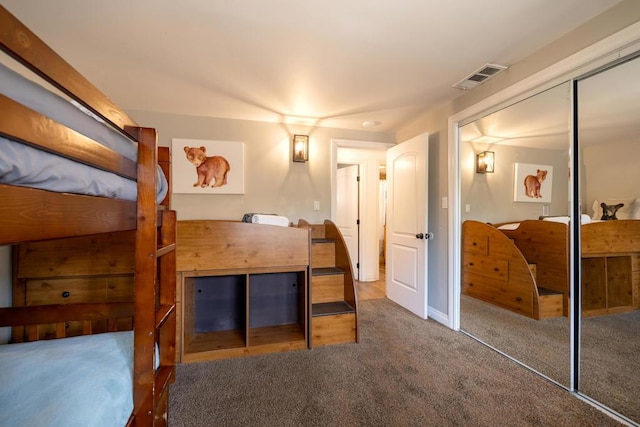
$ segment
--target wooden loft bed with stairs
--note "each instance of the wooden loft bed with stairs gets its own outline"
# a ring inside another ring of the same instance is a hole
[[[567,223],[544,220],[530,220],[492,225],[468,219],[462,226],[462,294],[474,297],[538,320],[553,317],[568,316],[570,304],[569,257],[569,228]],[[640,309],[640,220],[625,219],[612,221],[595,221],[581,224],[581,284],[581,316],[594,316],[633,311]]]
[[[344,242],[337,227],[329,221],[319,224],[310,224],[302,219],[297,226],[280,226],[216,220],[186,220],[177,223],[177,305],[179,324],[177,331],[177,359],[183,363],[273,352],[304,349],[333,344],[358,341],[357,322],[357,303],[352,270]]]
[[[515,230],[501,230],[492,225],[467,219],[462,226],[462,272],[461,293],[499,306],[537,320],[553,317],[567,316],[569,304],[568,235],[566,224],[543,221],[522,221]],[[544,223],[541,229],[536,223]]]

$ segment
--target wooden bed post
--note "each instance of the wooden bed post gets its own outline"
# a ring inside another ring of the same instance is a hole
[[[153,425],[154,411],[154,355],[156,328],[155,320],[156,306],[156,284],[157,260],[156,256],[157,240],[157,210],[155,199],[157,153],[156,155],[157,137],[156,129],[144,128],[137,128],[138,140],[138,180],[137,225],[135,241],[135,279],[134,304],[135,308],[134,323],[134,410],[137,425]]]

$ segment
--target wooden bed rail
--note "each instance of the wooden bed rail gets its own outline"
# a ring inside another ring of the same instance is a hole
[[[0,308],[0,327],[25,327],[24,334],[14,334],[14,342],[35,341],[41,339],[40,326],[55,324],[55,338],[63,338],[67,336],[66,329],[69,321],[82,321],[82,335],[88,335],[93,333],[93,321],[108,321],[107,332],[113,332],[118,331],[118,319],[131,318],[134,314],[134,303],[93,303],[61,304],[34,306]]]

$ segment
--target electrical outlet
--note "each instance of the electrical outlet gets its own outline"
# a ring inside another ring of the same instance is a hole
[[[471,206],[470,204],[466,204],[465,207],[465,212],[467,213],[471,212]]]
[[[319,211],[320,209],[320,201],[314,201],[314,203],[313,207],[314,211]]]

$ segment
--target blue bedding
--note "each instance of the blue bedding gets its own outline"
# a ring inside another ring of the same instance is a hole
[[[55,427],[124,426],[133,410],[132,386],[133,368],[133,333],[128,331],[16,344],[0,345],[0,426]]]
[[[137,183],[111,173],[87,166],[5,138],[0,137],[0,183],[30,187],[59,192],[65,192],[129,200],[133,201],[137,199]],[[134,161],[137,157],[137,144],[107,125],[103,121],[80,105],[69,101],[33,82],[0,63],[0,93],[64,125],[77,131]],[[168,190],[168,184],[162,170],[157,167],[159,186],[156,190],[158,203],[163,200]]]

